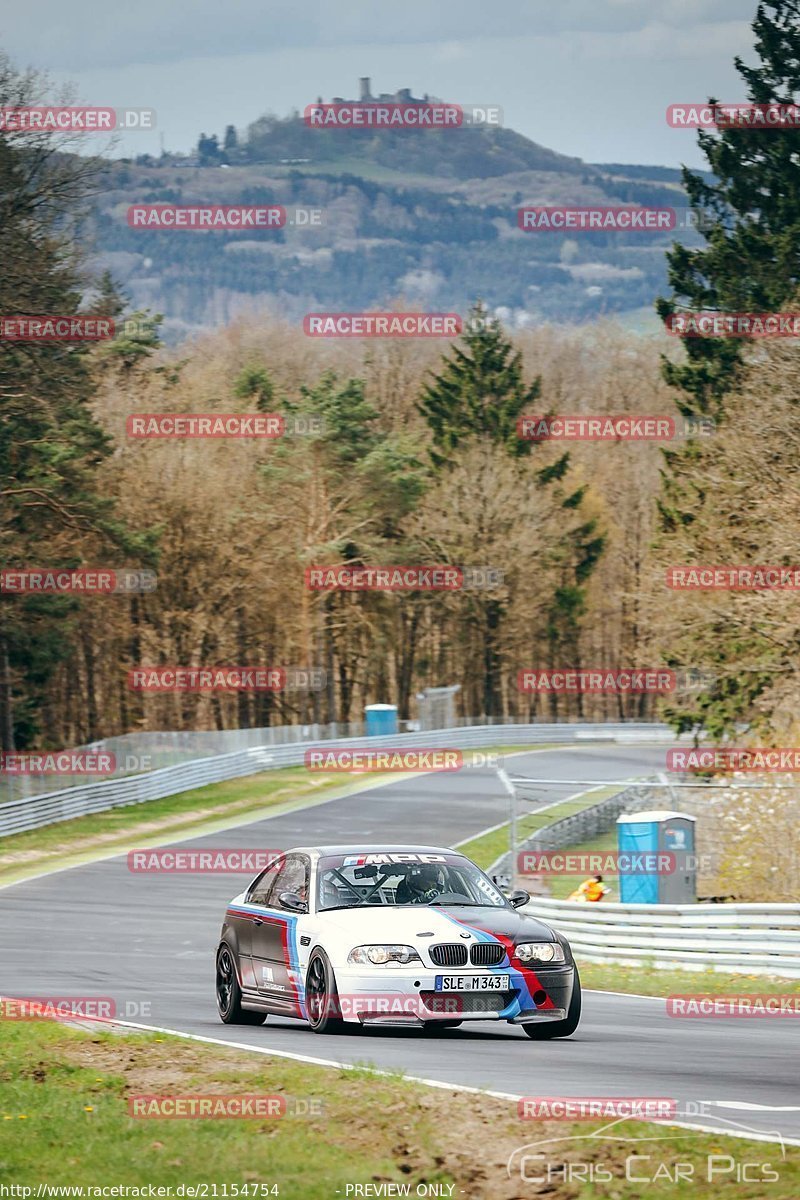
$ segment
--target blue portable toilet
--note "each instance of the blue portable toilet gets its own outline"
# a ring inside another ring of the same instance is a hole
[[[384,736],[397,734],[398,730],[397,715],[397,706],[388,704],[373,704],[365,707],[366,729],[367,736]]]
[[[655,870],[651,873],[636,871],[619,875],[621,903],[676,904],[696,902],[695,818],[686,814],[664,810],[652,810],[631,814],[622,814],[617,820],[619,853],[670,854],[669,870]]]

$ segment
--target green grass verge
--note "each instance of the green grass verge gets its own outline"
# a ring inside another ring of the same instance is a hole
[[[430,1195],[496,1200],[532,1195],[531,1185],[520,1181],[518,1166],[521,1148],[540,1141],[545,1161],[535,1160],[537,1175],[551,1166],[554,1181],[545,1189],[549,1200],[574,1200],[597,1196],[639,1200],[643,1185],[626,1180],[625,1159],[638,1152],[637,1173],[654,1175],[659,1163],[683,1165],[692,1182],[675,1183],[666,1170],[645,1189],[649,1200],[710,1200],[720,1194],[720,1178],[708,1180],[709,1155],[729,1155],[737,1162],[770,1163],[778,1181],[736,1184],[736,1200],[794,1200],[800,1193],[800,1161],[791,1146],[784,1161],[778,1147],[626,1120],[620,1137],[643,1140],[640,1146],[608,1136],[583,1141],[608,1123],[519,1120],[515,1105],[487,1096],[428,1089],[396,1076],[377,1076],[368,1071],[325,1068],[157,1035],[119,1035],[103,1030],[87,1032],[48,1022],[4,1022],[0,1093],[0,1183],[34,1188],[41,1183],[57,1187],[155,1186],[176,1189],[181,1185],[229,1185],[216,1195],[278,1195],[284,1200],[333,1200],[335,1196],[378,1195],[375,1184],[407,1185],[412,1196],[423,1183]],[[286,1115],[269,1120],[131,1118],[129,1099],[139,1095],[279,1095],[286,1099]],[[563,1181],[563,1162],[579,1160],[612,1174],[611,1184],[585,1186]],[[317,1053],[334,1053],[335,1040],[308,1037]],[[536,1060],[536,1045],[523,1040],[519,1049]],[[508,1178],[505,1165],[516,1150],[516,1175]],[[245,1193],[242,1185],[278,1189]],[[298,1102],[314,1115],[295,1115]],[[459,1033],[438,1035],[457,1042]]]
[[[199,814],[215,814],[218,808],[237,813],[308,795],[341,786],[341,779],[331,781],[329,777],[311,776],[302,766],[264,772],[194,789],[159,799],[89,815],[6,837],[0,841],[0,863],[10,853],[31,850],[46,850],[59,847],[74,839],[121,833],[152,821],[162,821],[169,817],[193,822]]]
[[[329,1198],[354,1175],[398,1181],[408,1177],[393,1160],[401,1123],[397,1115],[403,1092],[392,1079],[365,1079],[362,1073],[327,1071],[280,1059],[274,1060],[153,1036],[120,1037],[104,1032],[86,1034],[45,1022],[4,1029],[4,1061],[0,1077],[0,1182],[65,1184],[152,1183],[167,1185],[202,1182],[277,1185],[281,1197]],[[260,1119],[187,1119],[135,1118],[128,1115],[128,1098],[135,1095],[266,1095],[286,1098],[286,1116]],[[425,1114],[409,1114],[414,1167],[423,1160],[431,1165],[430,1179],[450,1183],[449,1175],[433,1166],[432,1127]],[[317,1115],[293,1115],[296,1101]]]
[[[311,776],[302,766],[266,772],[187,791],[161,799],[98,813],[3,838],[0,842],[0,885],[39,872],[89,861],[137,846],[148,846],[209,832],[288,808],[301,807],[344,791],[342,778]],[[351,783],[351,789],[368,786],[360,781]]]
[[[771,976],[749,975],[706,970],[694,971],[648,966],[637,967],[620,964],[605,964],[584,960],[576,953],[583,987],[598,990],[615,991],[662,997],[672,994],[692,994],[737,995],[762,993],[779,994],[800,994],[800,979],[786,980]]]
[[[0,886],[44,870],[91,861],[99,856],[125,852],[134,844],[143,847],[211,832],[237,822],[245,823],[248,817],[256,819],[287,809],[369,788],[379,782],[396,781],[400,774],[335,774],[311,773],[301,766],[267,771],[179,793],[168,797],[70,820],[0,839]],[[496,755],[555,748],[555,744],[535,747],[505,746],[490,749]],[[465,751],[465,761],[469,763],[471,751]]]

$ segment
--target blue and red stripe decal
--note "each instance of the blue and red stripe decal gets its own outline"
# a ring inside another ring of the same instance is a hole
[[[243,905],[228,906],[227,913],[233,916],[251,919],[257,917],[266,925],[276,926],[280,935],[283,959],[289,983],[289,991],[280,994],[280,998],[287,998],[293,1004],[297,1015],[303,1019],[307,1018],[304,981],[300,967],[297,939],[297,916],[279,914],[273,910],[267,911],[260,907]]]
[[[514,959],[514,940],[507,936],[492,933],[478,926],[456,917],[444,911],[442,915],[458,926],[468,930],[482,942],[499,943],[505,947],[511,969],[499,966],[484,968],[493,974],[510,973],[512,985],[518,993],[517,997],[497,1015],[502,1018],[513,1017],[527,1011],[552,1009],[556,1007],[536,973],[530,968]],[[540,991],[545,992],[546,1000],[537,1006],[532,996]]]

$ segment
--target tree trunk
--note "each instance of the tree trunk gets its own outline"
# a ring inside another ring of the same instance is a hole
[[[13,697],[8,646],[6,639],[3,635],[0,639],[0,717],[2,721],[2,728],[0,734],[2,738],[2,747],[4,751],[11,752],[15,750],[14,724],[13,717]]]
[[[91,631],[85,625],[81,632],[81,638],[86,676],[86,740],[90,742],[96,741],[100,736],[97,701],[94,645],[92,639]]]

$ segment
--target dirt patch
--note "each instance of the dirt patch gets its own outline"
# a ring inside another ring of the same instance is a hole
[[[539,1160],[531,1160],[525,1178],[520,1177],[520,1151],[532,1142],[562,1138],[581,1131],[562,1122],[519,1121],[513,1104],[488,1096],[425,1089],[380,1077],[373,1088],[361,1073],[318,1071],[312,1076],[299,1064],[189,1043],[132,1042],[126,1031],[125,1041],[91,1038],[64,1045],[63,1054],[70,1063],[122,1079],[121,1096],[143,1093],[218,1094],[234,1091],[285,1093],[293,1072],[300,1074],[305,1089],[310,1078],[317,1079],[325,1104],[324,1118],[309,1122],[309,1140],[312,1144],[316,1125],[320,1136],[334,1137],[358,1160],[359,1153],[385,1140],[398,1170],[414,1187],[419,1183],[451,1178],[457,1183],[454,1196],[467,1195],[472,1200],[524,1200],[545,1195],[549,1200],[576,1200],[585,1184],[554,1178],[549,1183],[532,1181],[547,1170]],[[631,1148],[607,1142],[579,1143],[531,1148],[532,1155],[544,1150],[549,1160],[587,1171],[586,1165],[600,1160],[624,1187],[624,1158]],[[373,1182],[391,1182],[392,1176],[375,1176]]]
[[[241,1053],[224,1051],[212,1046],[197,1047],[189,1042],[182,1043],[166,1042],[162,1045],[151,1042],[139,1046],[126,1040],[118,1045],[105,1039],[77,1042],[69,1046],[66,1055],[71,1063],[124,1078],[124,1092],[158,1092],[176,1088],[187,1090],[192,1082],[201,1082],[211,1093],[224,1091],[224,1084],[215,1084],[214,1076],[235,1073],[237,1077],[251,1077],[254,1084],[264,1075],[264,1065]]]

